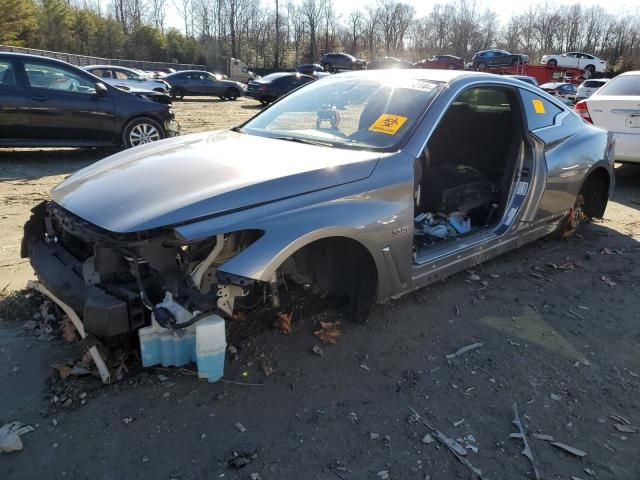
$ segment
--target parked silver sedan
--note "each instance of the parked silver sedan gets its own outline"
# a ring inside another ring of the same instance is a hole
[[[143,71],[125,67],[109,65],[90,65],[90,66],[81,67],[108,83],[117,87],[123,86],[135,89],[140,89],[151,90],[163,93],[169,93],[169,86],[165,81],[158,79],[151,78]]]
[[[483,73],[436,70],[353,71],[313,82],[280,99],[238,128],[183,136],[124,151],[75,173],[53,189],[51,201],[38,207],[26,227],[23,255],[28,256],[42,284],[82,316],[87,331],[98,336],[119,335],[148,324],[152,315],[163,329],[181,328],[217,311],[231,317],[236,308],[249,308],[268,300],[275,307],[295,283],[341,298],[348,312],[355,320],[366,320],[373,304],[407,293],[549,234],[570,236],[584,219],[602,216],[614,185],[612,136],[588,124],[555,98],[521,81]]]

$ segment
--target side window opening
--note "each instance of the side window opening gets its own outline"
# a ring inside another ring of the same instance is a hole
[[[416,254],[444,241],[452,241],[461,236],[498,225],[505,212],[517,164],[525,146],[522,116],[519,100],[515,90],[502,87],[483,86],[468,89],[461,93],[449,107],[431,136],[423,153],[414,166],[415,184],[415,246]]]
[[[17,86],[17,81],[14,67],[12,62],[3,60],[0,60],[0,86]]]
[[[95,93],[95,84],[90,80],[67,68],[61,66],[32,62],[25,62],[24,65],[29,85],[34,88],[41,88],[50,90],[65,91],[79,93],[91,94]]]

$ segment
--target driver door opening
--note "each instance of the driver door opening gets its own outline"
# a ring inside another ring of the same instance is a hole
[[[449,107],[431,136],[423,153],[414,163],[414,257],[418,257],[428,249],[453,242],[471,235],[497,226],[502,218],[508,202],[518,161],[524,153],[526,144],[524,135],[523,116],[516,91],[510,88],[494,86],[482,86],[469,89],[461,93]]]

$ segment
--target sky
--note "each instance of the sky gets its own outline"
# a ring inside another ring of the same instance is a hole
[[[595,5],[599,5],[612,14],[619,15],[631,9],[635,10],[639,9],[637,0],[607,0],[605,4],[602,0],[571,0],[562,2],[550,0],[477,0],[482,10],[488,8],[498,13],[501,22],[508,20],[511,16],[523,13],[531,6],[547,3],[552,6],[568,5],[579,3],[585,8]],[[369,5],[375,5],[375,0],[334,0],[334,6],[337,12],[345,17],[351,12],[358,9],[363,10]],[[446,4],[449,0],[430,1],[422,0],[400,0],[411,5],[415,8],[417,18],[428,15],[435,3]],[[174,5],[174,0],[168,0],[166,22],[167,26],[183,30],[183,21]],[[271,0],[261,0],[266,3]]]

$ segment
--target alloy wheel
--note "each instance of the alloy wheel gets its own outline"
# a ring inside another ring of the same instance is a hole
[[[134,126],[129,134],[129,141],[132,146],[136,146],[156,141],[161,139],[160,133],[155,126],[147,123],[141,123]]]

